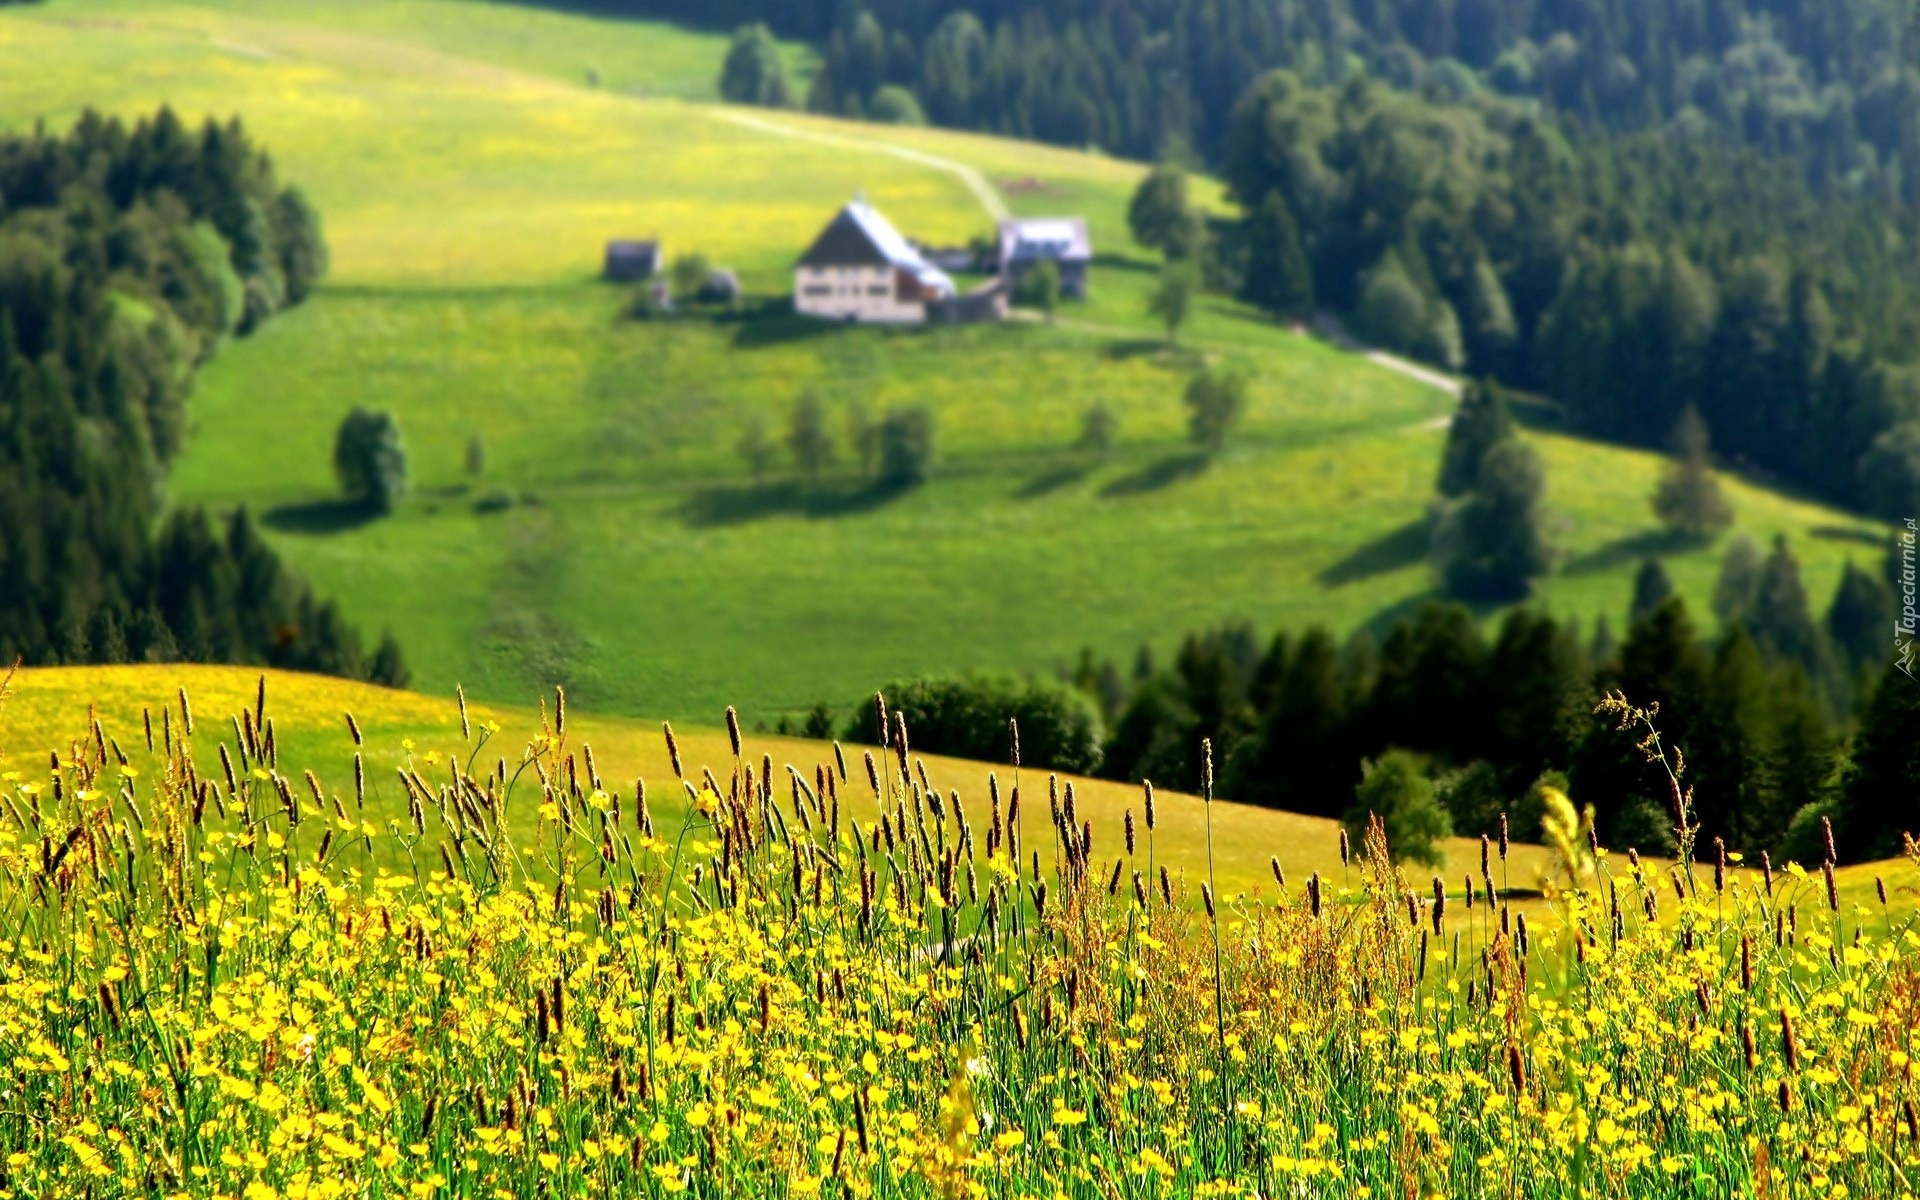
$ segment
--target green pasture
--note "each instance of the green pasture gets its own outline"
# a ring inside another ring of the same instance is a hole
[[[1431,594],[1421,528],[1451,403],[1444,393],[1282,328],[1231,302],[1207,297],[1172,355],[1145,311],[1153,257],[1126,241],[1124,210],[1141,165],[966,134],[864,126],[792,114],[743,113],[681,98],[717,69],[723,38],[529,8],[448,0],[183,4],[56,0],[0,17],[0,122],[67,121],[88,104],[132,116],[167,102],[189,118],[238,113],[325,214],[335,271],[316,298],[221,352],[197,383],[190,444],[170,483],[176,504],[259,513],[282,551],[372,636],[394,629],[424,690],[514,703],[557,681],[594,709],[709,721],[730,702],[753,724],[826,700],[842,710],[886,678],[979,668],[1045,673],[1086,647],[1126,661],[1143,641],[1167,653],[1183,633],[1237,617],[1275,626],[1379,627]],[[861,188],[910,235],[947,244],[989,231],[992,220],[964,179],[925,155],[974,169],[1016,212],[1087,214],[1102,255],[1089,303],[1064,307],[1058,323],[912,332],[825,327],[767,313],[624,322],[624,292],[592,281],[607,237],[650,234],[740,268],[756,301],[786,292],[789,265],[838,205]],[[1648,502],[1660,461],[1539,431],[1566,561],[1540,597],[1554,612],[1623,625],[1633,569],[1658,543]],[[328,454],[340,417],[356,404],[394,411],[411,450],[414,489],[394,517],[367,524],[336,508]],[[1823,606],[1846,559],[1878,557],[1880,534],[1828,510],[1734,483],[1742,531],[1790,535]],[[859,480],[844,430],[849,414],[912,405],[935,411],[940,458],[933,482],[906,494],[878,495]],[[733,448],[753,421],[779,440],[796,397],[812,389],[828,402],[841,458],[817,484],[783,458],[757,483]],[[1251,404],[1225,455],[1205,465],[1187,452],[1180,392],[1200,363],[1236,362],[1254,374]],[[1120,418],[1119,444],[1104,461],[1071,449],[1085,411],[1099,403]],[[1669,555],[1680,590],[1704,613],[1718,552]],[[472,435],[488,446],[488,472],[473,480],[461,465]],[[584,86],[587,52],[596,51],[603,87]],[[496,490],[515,501],[505,512],[476,511]]]

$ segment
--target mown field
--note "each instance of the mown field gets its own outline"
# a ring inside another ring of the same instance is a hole
[[[1119,659],[1217,621],[1376,627],[1431,594],[1419,531],[1451,402],[1439,392],[1210,299],[1169,357],[1143,308],[1153,264],[1125,235],[1124,205],[1143,168],[1099,157],[939,131],[883,129],[759,112],[802,136],[781,137],[704,103],[724,39],[509,5],[361,0],[313,15],[303,6],[58,0],[0,16],[0,61],[36,65],[0,73],[0,120],[65,122],[87,104],[136,115],[166,100],[186,115],[239,113],[325,213],[335,271],[319,297],[216,358],[195,393],[192,442],[171,483],[176,503],[263,513],[280,549],[370,632],[395,629],[425,690],[513,702],[562,681],[586,708],[708,721],[731,701],[754,723],[825,700],[843,709],[889,677],[975,668],[1044,672],[1088,646]],[[1085,211],[1104,255],[1090,301],[1055,324],[914,334],[813,328],[780,319],[619,322],[622,294],[591,281],[607,237],[651,234],[739,269],[753,293],[782,291],[788,265],[835,207],[860,188],[910,234],[948,244],[989,230],[989,215],[959,175],[887,148],[972,166],[1017,212]],[[1556,612],[1623,625],[1633,568],[1650,543],[1656,459],[1540,433],[1567,562],[1541,593]],[[783,464],[756,485],[733,447],[756,419],[776,438],[801,390],[825,397],[837,428],[849,412],[920,403],[936,410],[941,463],[930,486],[882,497],[862,488],[848,453],[817,487]],[[328,455],[338,419],[355,404],[394,410],[408,436],[415,489],[393,519],[361,524],[333,507]],[[1878,558],[1878,533],[1832,512],[1736,483],[1741,528],[1759,538],[1790,534],[1818,604],[1830,595],[1846,557]],[[1202,470],[1186,451],[1179,394],[1193,364],[1232,360],[1256,373],[1249,412],[1225,455]],[[1068,449],[1093,403],[1119,415],[1119,446],[1098,463]],[[1680,590],[1703,608],[1718,560],[1698,551],[1667,560]],[[470,481],[461,466],[470,436],[489,448],[486,477]],[[524,503],[483,516],[473,502],[498,488]]]
[[[653,777],[651,809],[615,783],[605,733],[560,710],[494,734],[492,712],[330,682],[202,668],[31,672],[0,713],[0,949],[9,959],[0,997],[0,1196],[443,1197],[479,1195],[954,1196],[1401,1195],[1911,1197],[1920,1169],[1913,1013],[1919,860],[1874,866],[1893,886],[1856,900],[1818,872],[1609,860],[1543,905],[1490,904],[1515,865],[1493,862],[1464,896],[1395,867],[1377,833],[1341,868],[1243,891],[1203,853],[1278,834],[1241,809],[1163,793],[1153,842],[1080,831],[1081,810],[932,794],[893,757],[787,786],[726,734],[687,739]],[[351,705],[376,777],[401,739],[408,779],[359,801],[341,707]],[[691,804],[660,805],[686,777]],[[716,756],[716,789],[691,755]]]

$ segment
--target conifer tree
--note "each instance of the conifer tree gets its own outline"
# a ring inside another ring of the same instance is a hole
[[[1729,545],[1723,557],[1712,600],[1712,610],[1723,625],[1747,619],[1757,599],[1763,560],[1757,545],[1750,536],[1742,534]]]
[[[1783,534],[1777,535],[1772,551],[1762,565],[1749,624],[1758,645],[1771,661],[1799,662],[1815,680],[1825,679],[1828,662],[1826,647],[1812,614],[1796,557]]]
[[[1897,666],[1890,666],[1877,685],[1854,744],[1851,767],[1847,774],[1836,835],[1843,861],[1856,861],[1889,856],[1900,852],[1902,833],[1920,834],[1920,814],[1916,813],[1914,797],[1920,796],[1920,686]]]
[[[1689,406],[1684,412],[1672,438],[1672,460],[1652,499],[1654,512],[1667,527],[1681,537],[1694,542],[1706,541],[1731,524],[1735,515],[1710,467],[1708,429],[1696,410]]]
[[[1455,415],[1450,423],[1437,488],[1442,498],[1460,497],[1473,488],[1478,480],[1481,463],[1489,449],[1514,434],[1514,423],[1502,390],[1493,382],[1481,380],[1469,383],[1464,389]]]
[[[1894,594],[1884,579],[1848,560],[1826,618],[1826,630],[1836,651],[1851,670],[1877,662],[1891,653],[1893,643],[1892,632],[1896,608]]]
[[[1445,588],[1452,596],[1473,601],[1503,601],[1527,596],[1534,582],[1551,568],[1553,556],[1546,529],[1544,474],[1538,456],[1517,437],[1509,437],[1496,444],[1483,455],[1474,489],[1444,508],[1434,530],[1435,559]]]
[[[1675,590],[1672,581],[1658,558],[1649,558],[1643,561],[1635,576],[1633,596],[1629,616],[1629,625],[1635,625],[1648,616],[1671,596]]]

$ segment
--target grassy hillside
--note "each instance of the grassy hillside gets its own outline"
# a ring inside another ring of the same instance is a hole
[[[1267,628],[1322,620],[1343,631],[1412,609],[1431,590],[1419,531],[1450,406],[1445,395],[1214,300],[1203,306],[1178,360],[1161,353],[1142,303],[1153,277],[1148,256],[1125,241],[1124,208],[1139,166],[950,132],[871,128],[792,115],[742,114],[660,95],[700,96],[725,50],[720,39],[494,4],[361,0],[314,15],[293,3],[188,5],[59,0],[0,17],[0,63],[0,105],[7,122],[65,121],[88,103],[132,115],[166,101],[187,115],[239,113],[325,213],[335,271],[322,295],[216,359],[195,394],[193,441],[172,482],[178,503],[265,512],[278,546],[361,624],[399,633],[424,688],[511,701],[563,680],[584,707],[708,720],[731,700],[752,722],[824,699],[843,706],[890,676],[976,667],[1043,671],[1086,646],[1116,657],[1215,621],[1247,616]],[[833,209],[860,188],[911,235],[951,243],[992,226],[968,180],[925,155],[973,170],[1017,212],[1085,211],[1104,254],[1091,300],[1055,325],[906,334],[819,328],[782,320],[619,323],[620,293],[591,281],[606,237],[653,234],[741,269],[751,291],[784,290],[789,263]],[[1542,594],[1556,612],[1622,621],[1635,562],[1649,544],[1654,458],[1540,434],[1568,561]],[[732,447],[756,418],[777,438],[796,395],[811,386],[836,413],[926,403],[938,413],[942,465],[931,486],[885,500],[859,488],[847,457],[819,489],[779,476],[755,487]],[[415,491],[392,520],[358,525],[333,508],[327,457],[338,418],[356,403],[394,410],[413,452]],[[1791,535],[1822,604],[1847,557],[1878,556],[1877,534],[1831,512],[1737,485],[1742,529]],[[1187,453],[1179,391],[1200,358],[1240,360],[1258,374],[1247,419],[1225,457],[1201,472]],[[1121,417],[1120,448],[1098,464],[1067,450],[1096,401]],[[1682,593],[1703,604],[1717,556],[1699,551],[1668,560]],[[460,466],[471,434],[490,447],[488,477],[470,484]],[[497,487],[533,501],[484,516],[472,502]],[[583,86],[589,50],[608,87]]]
[[[39,773],[46,754],[90,736],[87,713],[137,762],[144,753],[143,710],[161,739],[161,711],[169,709],[178,730],[178,690],[186,689],[196,724],[196,761],[217,777],[217,742],[233,740],[230,719],[255,705],[260,673],[237,668],[171,666],[43,669],[20,671],[0,708],[0,770]],[[393,773],[410,752],[423,774],[444,755],[462,751],[457,703],[443,699],[314,676],[268,672],[266,712],[275,722],[282,772],[292,778],[312,768],[331,792],[351,796],[353,746],[342,715],[351,711],[365,736],[370,805],[382,810],[376,820],[405,815],[405,800]],[[1220,802],[1215,804],[1217,871],[1225,893],[1274,887],[1267,858],[1278,855],[1296,888],[1315,870],[1335,882],[1343,877],[1336,825],[1332,821]],[[650,720],[604,716],[569,704],[567,747],[590,746],[608,788],[630,798],[635,777],[644,777],[656,821],[676,819],[685,797],[672,773],[660,725]],[[945,793],[957,790],[976,820],[986,819],[989,772],[997,772],[1005,795],[1019,783],[1029,840],[1046,830],[1046,774],[936,757],[923,760],[930,782]],[[1159,860],[1196,883],[1205,871],[1205,806],[1195,797],[1157,790],[1154,848]],[[1104,781],[1073,779],[1079,814],[1094,824],[1096,856],[1110,860],[1123,844],[1124,814],[1145,818],[1140,790]],[[500,730],[480,761],[499,755],[516,764],[522,746],[541,729],[542,714],[530,707],[475,704],[468,711],[476,729],[492,721]],[[708,727],[675,727],[686,772],[696,782],[704,765],[725,782],[733,761],[723,721]],[[812,779],[815,766],[835,762],[831,744],[753,735],[746,738],[746,757],[772,756],[778,781],[790,764]],[[846,815],[866,825],[876,819],[857,746],[846,748],[853,782],[842,790]],[[1546,861],[1544,851],[1522,846],[1510,861],[1515,886],[1531,886]],[[1478,842],[1449,842],[1450,875],[1478,868]]]

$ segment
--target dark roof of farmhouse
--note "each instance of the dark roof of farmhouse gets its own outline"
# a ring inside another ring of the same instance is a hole
[[[852,205],[837,214],[799,261],[800,267],[863,266],[883,266],[892,264],[892,260],[856,214]]]

